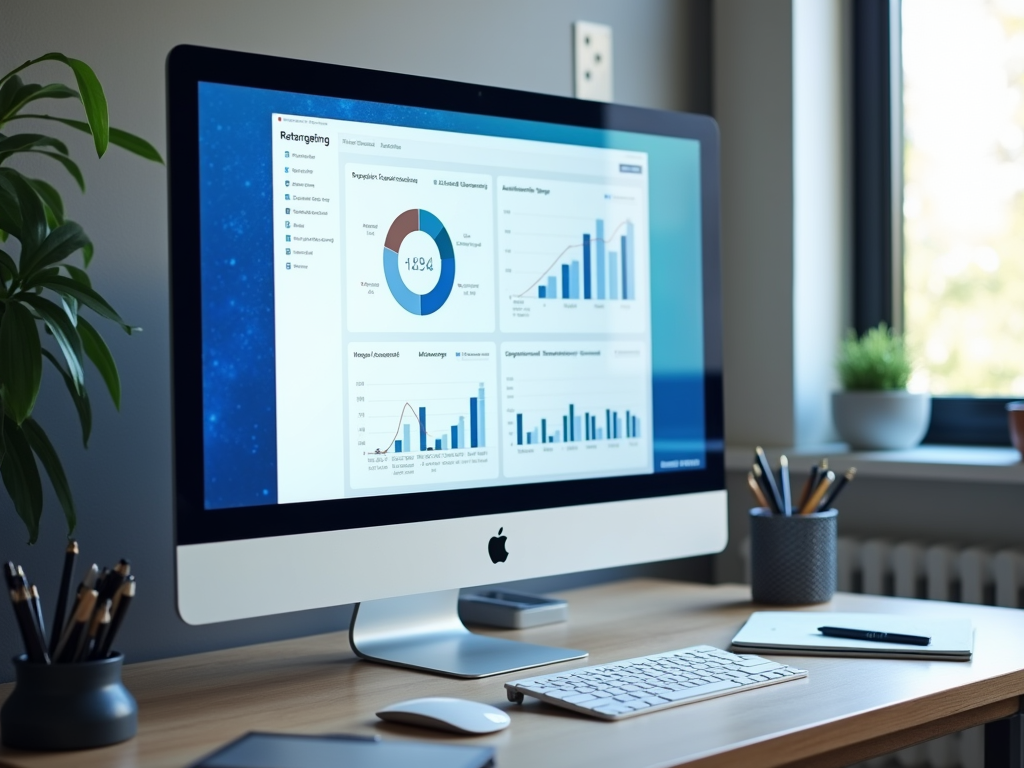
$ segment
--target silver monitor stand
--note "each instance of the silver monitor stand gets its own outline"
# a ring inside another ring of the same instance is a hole
[[[474,634],[465,627],[458,615],[458,589],[423,594],[375,600],[357,604],[350,624],[350,641],[353,651],[363,659],[462,678],[478,678],[587,657],[587,651],[544,646]]]

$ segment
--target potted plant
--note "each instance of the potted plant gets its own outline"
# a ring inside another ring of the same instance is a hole
[[[901,335],[894,333],[883,323],[858,338],[851,329],[842,345],[838,368],[843,391],[833,394],[833,419],[842,439],[856,449],[874,449],[891,450],[912,448],[920,443],[928,429],[931,413],[931,396],[927,393],[910,393],[906,388],[912,369],[905,341]]]
[[[27,62],[0,77],[0,476],[15,509],[27,528],[30,544],[37,539],[43,503],[40,464],[47,475],[65,515],[70,535],[76,525],[76,514],[68,482],[56,450],[33,414],[46,360],[61,376],[77,409],[84,445],[88,443],[92,420],[90,403],[85,385],[85,359],[94,363],[115,405],[119,408],[121,386],[113,355],[88,317],[88,313],[113,322],[129,333],[134,331],[93,287],[86,271],[93,254],[93,245],[80,225],[66,218],[63,202],[54,185],[10,167],[9,162],[29,155],[48,158],[64,168],[84,193],[85,180],[62,140],[37,132],[11,133],[18,120],[48,121],[91,134],[99,157],[111,143],[155,162],[163,162],[152,145],[126,132],[109,127],[106,100],[96,74],[83,62],[55,52]],[[23,82],[18,73],[43,60],[67,64],[76,78],[77,90],[60,83],[42,85]],[[39,102],[48,99],[74,99],[83,104],[86,122],[39,113]],[[79,266],[70,262],[80,254]]]

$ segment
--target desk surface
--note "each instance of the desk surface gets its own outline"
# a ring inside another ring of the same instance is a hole
[[[359,661],[351,653],[344,632],[126,666],[124,679],[140,704],[140,735],[125,744],[86,752],[41,754],[0,751],[2,766],[182,766],[249,730],[376,733],[387,739],[435,739],[496,746],[500,768],[519,766],[709,766],[842,765],[1012,714],[1024,689],[1024,611],[966,605],[840,594],[830,603],[810,610],[856,611],[969,617],[976,627],[975,656],[970,663],[801,657],[797,663],[811,672],[808,678],[610,723],[594,720],[535,702],[519,706],[506,702],[502,683],[530,673],[461,681]],[[750,613],[749,588],[735,585],[707,586],[655,580],[633,580],[568,592],[570,622],[498,635],[591,651],[588,660],[546,667],[549,672],[705,643],[725,647]],[[447,695],[483,701],[509,710],[513,725],[496,735],[472,738],[445,737],[428,730],[380,723],[372,713],[388,703],[424,695]],[[5,699],[12,685],[0,686],[0,700]]]

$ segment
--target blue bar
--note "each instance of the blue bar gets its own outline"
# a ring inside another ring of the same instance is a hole
[[[533,444],[532,443],[532,441],[533,437],[532,432],[528,432],[526,435],[526,439],[527,445]]]
[[[458,447],[462,449],[466,448],[466,434],[465,418],[460,415],[458,422],[458,433],[459,443]]]
[[[570,269],[570,298],[579,300],[580,296],[580,262],[575,260],[571,262]]]
[[[568,416],[562,416],[563,424],[563,428],[562,433],[564,441],[569,442],[570,436],[568,421]]]
[[[539,437],[538,428],[534,428],[531,432],[531,435],[533,444],[537,444],[539,441]]]
[[[611,414],[610,409],[606,409],[606,433],[611,440],[613,434],[612,429]]]
[[[601,438],[598,437],[598,431],[596,425],[596,416],[591,416],[591,439],[597,440]]]
[[[419,407],[419,414],[420,451],[426,451],[426,407]]]
[[[632,418],[628,409],[625,416],[625,424],[626,436],[627,438],[632,437],[631,431],[632,425]]]
[[[478,447],[478,399],[475,397],[470,397],[470,447],[474,448]]]
[[[604,439],[604,430],[600,429],[597,429],[597,440],[601,440]]]
[[[632,423],[632,437],[635,438],[639,437],[638,428],[638,420],[636,416],[633,416]]]
[[[590,256],[591,242],[590,234],[586,233],[583,236],[583,299],[591,299],[591,260]]]
[[[589,441],[591,438],[591,434],[590,432],[591,420],[588,412],[585,415],[585,440]]]
[[[547,430],[546,419],[541,419],[541,435],[543,444],[548,442]]]
[[[479,447],[486,447],[485,432],[485,391],[482,382],[478,391],[478,443]]]
[[[440,439],[436,439],[435,442],[435,450],[441,450],[442,448],[442,440]]]
[[[552,441],[557,443],[562,442],[562,432],[556,430],[553,436]]]
[[[402,451],[402,444],[403,446],[402,440],[396,440],[394,446],[394,452],[397,453],[401,453]]]
[[[575,428],[574,405],[570,403],[569,407],[568,422],[568,428],[566,436],[566,442],[572,442],[577,439]]]
[[[629,278],[628,270],[629,260],[627,246],[627,237],[622,235],[621,240],[622,266],[622,299],[631,299],[629,291],[633,288],[632,284]]]
[[[609,277],[609,299],[616,300],[619,298],[618,293],[618,260],[616,252],[611,251],[608,253],[609,267],[608,273]]]
[[[615,422],[615,426],[616,438],[619,439],[621,435],[622,431],[622,419],[616,414]]]
[[[456,425],[451,425],[451,434],[452,450],[460,448],[459,441],[460,436],[459,433],[459,427]],[[522,444],[521,439],[521,433],[520,436],[520,444]]]
[[[612,412],[612,439],[618,439],[619,421],[618,417],[617,412]]]
[[[542,285],[538,287],[538,298],[542,299],[546,297],[546,285]]]
[[[605,252],[604,229],[604,223],[603,219],[596,219],[596,262],[597,284],[597,300],[604,300],[606,297],[606,273]]]
[[[558,298],[557,285],[557,279],[553,276],[548,277],[546,295],[549,298]]]
[[[635,264],[635,249],[634,226],[631,221],[627,223],[627,233],[623,243],[624,254],[627,254],[627,269],[630,291],[629,299],[636,299]]]
[[[562,298],[567,300],[570,296],[569,266],[566,264],[561,265],[562,287]]]
[[[405,452],[411,452],[413,444],[411,438],[411,427],[409,423],[405,423],[403,426],[403,437],[402,444],[404,447]]]
[[[441,439],[441,444],[442,450],[448,450],[449,446],[448,445],[448,435],[443,435]]]

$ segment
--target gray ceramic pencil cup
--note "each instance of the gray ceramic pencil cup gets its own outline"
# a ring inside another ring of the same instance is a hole
[[[0,741],[7,747],[31,750],[70,750],[105,746],[130,739],[136,734],[138,708],[135,700],[121,682],[123,655],[115,652],[110,658],[78,663],[50,664],[31,663],[24,655],[15,658],[16,687],[0,710]]]
[[[765,508],[750,509],[750,547],[752,596],[755,603],[782,605],[794,605],[826,602],[831,599],[836,589],[837,573],[836,555],[837,545],[837,510],[833,509],[808,515],[783,516],[773,514]]]

